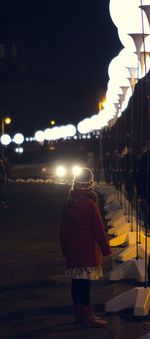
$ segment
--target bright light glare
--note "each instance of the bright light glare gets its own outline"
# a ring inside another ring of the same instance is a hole
[[[77,128],[79,132],[79,133],[84,134],[89,133],[91,130],[91,123],[90,118],[87,118],[83,120],[78,123]]]
[[[17,147],[19,148],[15,148],[15,152],[17,153],[21,153],[19,154],[23,153],[23,148],[21,147]]]
[[[138,6],[142,3],[138,0],[124,0],[120,1],[116,0],[110,0],[109,7],[110,15],[112,20],[117,27],[127,33],[143,33],[141,16],[141,11]],[[144,31],[149,34],[149,26],[147,18],[145,13],[143,13],[144,27]]]
[[[53,139],[52,136],[52,129],[50,128],[48,128],[44,130],[44,138],[48,141],[52,140]]]
[[[24,138],[23,134],[19,133],[16,133],[13,139],[13,141],[17,144],[22,144],[24,142]]]
[[[66,170],[64,166],[58,166],[56,170],[56,173],[58,177],[64,177],[66,173]]]
[[[67,136],[71,137],[75,135],[76,133],[76,127],[74,125],[70,124],[69,124],[66,126],[67,130]]]
[[[11,120],[8,116],[6,119],[5,117],[5,122],[6,124],[10,124],[11,122]]]
[[[44,132],[40,130],[36,132],[34,136],[36,141],[39,142],[43,142],[45,137],[44,134]]]
[[[6,146],[10,144],[11,140],[10,136],[7,134],[3,134],[1,137],[1,141],[2,145],[5,145]]]
[[[72,168],[73,175],[77,175],[81,174],[82,170],[81,167],[76,165],[77,166],[73,166],[73,170]]]

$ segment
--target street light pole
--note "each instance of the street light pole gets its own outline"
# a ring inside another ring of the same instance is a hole
[[[5,120],[6,119],[2,118],[1,123],[1,135],[5,134],[4,133],[5,127]]]
[[[1,138],[4,134],[5,126],[5,121],[3,117],[1,120]],[[1,152],[2,160],[4,160],[4,146],[1,142]]]
[[[5,124],[10,124],[11,122],[11,121],[10,117],[6,116],[8,117],[3,117],[2,115],[1,122],[1,137],[4,135],[5,131]],[[3,161],[5,157],[4,146],[1,142],[2,147],[1,145],[2,149],[1,147],[1,153],[2,159]]]

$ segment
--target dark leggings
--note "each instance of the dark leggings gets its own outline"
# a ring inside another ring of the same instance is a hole
[[[71,289],[71,293],[72,299],[74,304],[88,305],[90,304],[90,293],[91,281],[87,279],[72,279]]]

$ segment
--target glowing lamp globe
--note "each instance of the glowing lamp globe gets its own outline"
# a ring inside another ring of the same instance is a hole
[[[104,109],[103,111],[99,113],[100,125],[100,127],[101,129],[105,127],[106,125],[107,127],[108,122],[112,117],[114,115],[111,111],[111,110],[109,111],[108,109]]]
[[[110,0],[109,6],[109,10],[111,18],[113,22],[117,27],[120,25],[120,21],[124,20],[124,16],[127,18],[129,14],[130,11],[132,16],[133,16],[135,9],[138,8],[137,1],[135,0],[120,0],[122,1],[114,0]]]
[[[13,141],[17,144],[22,144],[24,142],[24,138],[23,134],[19,133],[15,134],[15,136],[13,137]]]
[[[119,87],[123,88],[121,87],[130,87],[130,78],[131,76],[129,72],[128,78],[122,76],[121,74],[117,73],[116,79],[115,77],[111,77],[111,79],[109,79],[113,82],[114,81],[116,85],[115,88]],[[117,95],[121,94],[119,90],[118,93],[116,90],[116,95]],[[115,93],[114,90],[113,92]]]
[[[132,33],[136,33],[140,34],[141,32],[143,35],[143,25],[144,23],[144,34],[150,34],[150,29],[148,20],[146,14],[141,9],[137,9],[134,13],[134,16],[130,17],[129,15],[129,21],[128,19],[126,23],[126,20],[122,23],[120,27],[127,33],[129,34]],[[134,17],[134,21],[133,19]],[[143,19],[143,23],[142,22]]]
[[[45,137],[44,132],[40,130],[36,132],[34,136],[35,140],[38,142],[43,142]]]
[[[99,118],[98,114],[93,115],[90,119],[91,123],[90,127],[91,125],[91,130],[99,130]]]
[[[66,172],[66,170],[64,166],[58,166],[56,170],[56,173],[58,177],[63,178],[65,176]]]
[[[101,129],[106,126],[105,120],[106,114],[106,109],[104,108],[103,110],[98,113],[99,117],[99,129]]]
[[[48,128],[44,130],[44,139],[48,141],[52,140],[52,129],[50,128]]]
[[[109,91],[114,94],[117,95],[115,94],[119,95],[117,94],[122,94],[123,93],[120,87],[118,86],[117,81],[114,80],[116,79],[109,79],[107,87],[108,94],[109,92]]]
[[[77,124],[77,128],[78,132],[82,134],[83,132],[84,134],[83,129],[83,122],[81,121]]]
[[[111,106],[114,111],[114,106],[112,106],[113,104],[118,102],[119,100],[119,98],[118,93],[110,90],[107,90],[106,95],[106,104],[105,108],[106,108],[111,105]]]
[[[52,130],[52,136],[53,140],[57,140],[57,139],[61,138],[60,129],[60,127],[53,127]]]
[[[112,59],[108,67],[108,72],[109,78],[117,79],[120,78],[127,78],[129,77],[129,73],[127,69],[122,65],[120,56],[118,54],[118,56]]]
[[[66,130],[66,126],[59,126],[61,127],[56,127],[52,129],[52,139],[55,140],[63,138],[66,138],[67,136]]]
[[[131,52],[136,52],[136,48],[133,40],[131,36],[129,36],[126,32],[119,28],[118,31],[118,36],[123,46]]]
[[[76,133],[76,127],[74,125],[70,124],[69,123],[66,127],[67,131],[67,135],[70,137],[73,137]]]
[[[138,68],[138,58],[136,54],[132,52],[125,48],[123,48],[120,52],[118,56],[121,64],[125,67],[130,68],[128,67],[134,68]]]
[[[109,98],[107,99],[104,113],[105,114],[109,111],[110,112],[111,111],[113,115],[116,111],[116,110],[115,106],[113,102],[113,96],[109,96],[111,97],[107,97]]]
[[[1,140],[2,145],[6,146],[10,144],[11,142],[11,138],[8,134],[4,134],[2,135],[0,140]]]
[[[67,126],[62,126],[59,128],[60,132],[60,138],[65,138],[70,137],[74,135],[74,131],[71,126],[72,125],[65,125]]]
[[[141,1],[133,0],[124,0],[120,1],[116,0],[110,0],[109,6],[109,10],[112,21],[113,21],[117,28],[121,29],[125,32],[132,33],[142,33],[143,31],[142,26],[141,13],[141,9],[139,8],[140,2]],[[148,20],[145,13],[143,13],[144,27],[146,28],[144,29],[145,33],[149,33],[149,29]]]
[[[90,122],[90,118],[87,118],[78,123],[77,128],[77,130],[80,132],[78,133],[84,134],[89,133],[91,131]]]

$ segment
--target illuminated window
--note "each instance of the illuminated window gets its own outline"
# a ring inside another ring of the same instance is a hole
[[[0,44],[0,59],[4,59],[5,57],[5,49],[3,44]]]
[[[11,49],[12,53],[12,57],[15,59],[17,55],[16,45],[14,44],[12,44]]]

